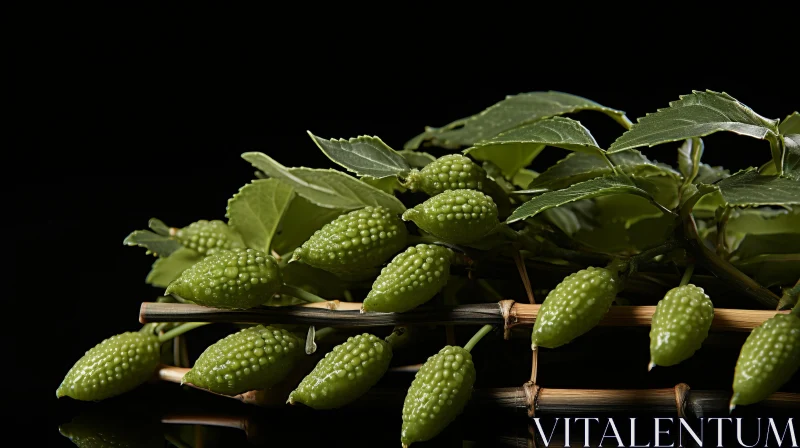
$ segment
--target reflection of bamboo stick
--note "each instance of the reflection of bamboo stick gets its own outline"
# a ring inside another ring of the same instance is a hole
[[[488,324],[514,326],[532,326],[535,321],[540,305],[520,303],[514,303],[508,308],[505,320],[501,307],[496,303],[474,304],[445,307],[420,307],[405,313],[357,312],[362,304],[341,302],[338,311],[312,306],[264,307],[245,310],[218,309],[189,304],[144,302],[140,310],[140,322],[223,322],[318,325],[352,327],[392,326],[401,325],[446,323],[451,324]],[[766,311],[716,308],[711,328],[720,331],[750,331],[777,313],[785,314],[790,311]],[[655,306],[613,306],[598,325],[603,326],[650,326]]]
[[[683,383],[674,388],[617,390],[609,389],[570,389],[540,388],[532,395],[526,393],[523,387],[476,389],[468,406],[483,410],[501,409],[514,410],[529,410],[532,406],[536,414],[571,415],[601,412],[644,412],[675,413],[680,409],[697,416],[707,413],[727,413],[730,396],[728,391],[705,391],[691,390]],[[368,393],[349,405],[354,408],[382,408],[402,405],[407,391],[403,389],[387,389],[373,388]],[[267,407],[284,407],[287,393],[281,386],[267,391],[250,391],[230,398],[249,404]],[[773,409],[797,409],[800,405],[800,394],[777,392],[755,406]],[[166,381],[180,383],[180,379],[188,369],[166,366],[158,369],[158,377]]]

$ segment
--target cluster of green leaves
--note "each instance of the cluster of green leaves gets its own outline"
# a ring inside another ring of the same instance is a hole
[[[437,159],[423,150],[458,151],[481,163],[493,182],[508,195],[511,213],[504,217],[506,224],[549,230],[541,237],[552,238],[555,245],[568,245],[604,254],[631,255],[659,245],[681,233],[687,211],[698,230],[700,239],[724,261],[767,287],[792,286],[800,276],[800,155],[800,115],[796,111],[782,120],[764,118],[726,93],[696,91],[632,123],[623,112],[575,95],[558,92],[533,92],[510,96],[477,114],[438,128],[429,127],[397,152],[377,137],[363,136],[347,139],[326,139],[308,133],[315,145],[343,170],[285,166],[260,151],[241,155],[258,170],[255,178],[229,200],[226,217],[230,228],[240,234],[247,247],[286,254],[304,242],[313,232],[342,213],[370,205],[383,206],[399,214],[404,212],[405,176]],[[142,246],[159,257],[146,281],[162,287],[200,257],[171,238],[167,225],[151,219],[151,230],[133,232],[125,243]],[[725,167],[710,166],[701,160],[706,147],[702,138],[722,130],[764,141],[766,163],[731,174]],[[622,126],[620,135],[607,149],[601,148],[588,129],[569,114],[591,110],[607,115]],[[528,168],[536,157],[547,147],[561,148],[571,153],[540,173]],[[679,142],[674,167],[648,158],[640,149]]]

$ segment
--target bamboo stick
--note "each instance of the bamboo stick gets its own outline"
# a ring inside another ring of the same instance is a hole
[[[651,389],[560,389],[539,387],[535,394],[526,394],[524,387],[489,388],[475,389],[468,406],[479,411],[505,410],[551,415],[573,415],[593,413],[610,413],[635,411],[661,413],[677,413],[679,408],[694,416],[700,416],[707,413],[727,413],[731,394],[727,391],[701,391],[691,390],[683,383],[673,388]],[[349,405],[355,408],[381,408],[402,406],[407,391],[403,389],[372,388],[368,393]],[[235,396],[221,396],[261,407],[283,407],[290,389],[279,388],[268,391],[251,391]],[[777,392],[755,406],[773,409],[793,410],[800,409],[800,394]],[[162,366],[156,375],[165,381],[178,383],[187,369],[168,366]],[[681,398],[676,398],[676,390],[683,391]]]
[[[139,319],[142,324],[150,322],[219,322],[316,325],[350,327],[364,327],[433,324],[440,323],[477,325],[482,324],[505,325],[506,329],[517,325],[529,327],[534,324],[540,305],[517,303],[504,307],[496,303],[462,305],[446,307],[422,307],[403,313],[357,312],[353,308],[360,309],[361,304],[346,302],[347,310],[333,310],[312,306],[266,307],[243,310],[233,310],[212,308],[189,304],[144,302],[141,306]],[[748,332],[776,314],[786,314],[790,311],[725,309],[716,308],[711,330]],[[613,306],[598,325],[603,326],[649,326],[655,310],[654,306]]]

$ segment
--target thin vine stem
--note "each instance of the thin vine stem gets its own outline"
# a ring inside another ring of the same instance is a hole
[[[326,302],[328,301],[314,294],[300,288],[291,285],[283,284],[279,290],[279,292],[296,298],[310,303],[319,303]]]
[[[178,326],[158,336],[159,342],[164,342],[168,341],[193,329],[206,325],[210,324],[210,322],[190,322]]]
[[[463,347],[467,352],[471,352],[471,351],[478,343],[485,336],[495,328],[491,325],[484,325]]]
[[[686,268],[682,277],[680,281],[679,286],[684,286],[688,284],[690,280],[694,270],[694,264],[689,264]]]

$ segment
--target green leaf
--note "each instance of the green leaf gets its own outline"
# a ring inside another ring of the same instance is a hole
[[[293,188],[275,178],[256,180],[242,187],[228,202],[226,217],[230,227],[241,235],[245,245],[249,248],[263,251],[269,253],[273,237],[281,219],[288,207],[294,196]]]
[[[561,92],[551,91],[547,92],[532,92],[509,96],[478,114],[457,120],[441,128],[426,127],[426,131],[407,142],[403,149],[415,149],[427,141],[434,146],[453,149],[471,145],[494,137],[501,133],[525,124],[550,117],[587,110],[599,111],[607,114],[627,128],[630,123],[622,111],[608,108],[585,98]]]
[[[405,206],[397,198],[348,175],[339,171],[327,169],[295,168],[287,168],[265,154],[257,152],[243,153],[243,158],[270,176],[281,180],[292,186],[297,194],[322,207],[344,210],[351,210],[371,206],[383,206],[396,213],[400,214],[405,210]]]
[[[316,231],[343,213],[342,210],[321,207],[312,203],[303,197],[295,195],[282,219],[277,232],[273,239],[272,248],[281,255],[298,247],[309,238]]]
[[[613,173],[612,169],[601,158],[585,153],[572,153],[549,168],[534,179],[528,188],[547,188],[551,190],[557,190],[565,188],[573,184]],[[668,175],[678,179],[678,173],[669,166],[651,161],[636,150],[631,150],[608,156],[610,160],[625,174],[641,176],[662,175]]]
[[[394,194],[395,191],[404,192],[407,190],[401,184],[398,178],[395,176],[380,178],[376,178],[369,176],[364,176],[359,179],[364,182],[388,194]]]
[[[729,170],[722,168],[724,167],[713,167],[702,162],[699,167],[697,175],[693,182],[696,184],[708,184],[713,183],[730,176]]]
[[[137,230],[128,235],[122,243],[129,246],[138,246],[147,249],[148,254],[154,254],[155,256],[164,257],[168,256],[179,249],[183,247],[180,243],[175,240],[169,238],[168,236],[160,235],[148,230]]]
[[[597,224],[594,220],[593,213],[595,206],[594,202],[590,199],[581,200],[558,207],[545,210],[542,214],[548,221],[560,229],[567,235],[571,236],[582,229],[593,230]]]
[[[513,176],[512,181],[513,184],[521,188],[528,188],[528,185],[540,174],[535,171],[523,168],[517,171],[517,173]]]
[[[793,205],[800,204],[800,182],[782,177],[760,175],[754,168],[743,170],[712,185],[719,190],[726,205],[731,206],[787,205]]]
[[[781,208],[766,208],[746,209],[736,209],[730,217],[726,226],[727,233],[750,234],[768,234],[794,232],[800,232],[800,208],[789,210]]]
[[[575,120],[561,117],[553,117],[522,126],[500,134],[494,138],[476,143],[473,147],[463,151],[479,160],[491,160],[503,169],[504,175],[511,177],[520,169],[530,164],[545,146],[553,146],[572,151],[583,152],[601,157],[604,153],[588,130]]]
[[[146,279],[146,283],[161,288],[165,288],[184,271],[196,263],[203,259],[203,256],[191,249],[185,248],[180,248],[167,257],[160,258],[155,261]]]
[[[779,254],[800,253],[800,228],[792,232],[784,233],[758,234],[751,234],[745,235],[732,254],[732,260],[742,260],[765,254]]]
[[[331,160],[350,171],[361,176],[369,176],[377,178],[397,175],[408,171],[411,167],[403,156],[397,153],[377,137],[361,136],[347,140],[341,139],[328,140],[318,137],[307,131],[309,135],[316,144]]]
[[[628,179],[622,176],[610,176],[598,178],[575,184],[565,189],[543,193],[518,207],[505,222],[510,223],[533,216],[545,210],[575,201],[606,195],[624,193],[637,195],[651,199],[648,193],[632,184]]]
[[[719,131],[727,131],[764,140],[771,133],[778,133],[777,121],[762,117],[746,106],[725,93],[695,91],[691,94],[682,96],[678,100],[670,103],[670,107],[659,110],[639,119],[637,123],[614,142],[609,149],[608,153],[614,153],[643,146],[651,147],[659,144],[706,136]]]
[[[160,235],[165,236],[170,236],[170,227],[160,220],[156,218],[151,218],[148,222],[148,227],[154,232]]]
[[[545,145],[517,144],[511,143],[500,147],[488,148],[471,148],[466,152],[477,160],[494,163],[499,169],[504,177],[513,177],[519,170],[528,166],[538,155],[545,147]]]
[[[410,150],[405,150],[397,151],[408,163],[411,167],[416,168],[423,168],[428,164],[436,160],[436,157],[426,152]]]
[[[784,119],[779,126],[779,132],[784,135],[789,134],[800,134],[800,113],[795,111]]]
[[[678,151],[678,161],[679,169],[684,178],[682,186],[691,184],[697,176],[701,163],[701,158],[704,151],[704,142],[699,138],[686,139]]]
[[[789,134],[782,136],[785,150],[784,159],[784,169],[783,175],[796,181],[800,181],[800,133],[796,134]]]

